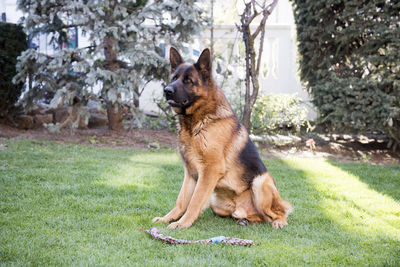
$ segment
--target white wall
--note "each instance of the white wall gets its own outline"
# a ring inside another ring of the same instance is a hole
[[[305,101],[309,102],[309,95],[302,87],[298,75],[296,32],[291,3],[287,0],[280,0],[278,4],[267,21],[262,62],[260,73],[260,94],[279,93],[291,94],[296,93],[299,97]],[[232,24],[231,25],[216,25],[214,31],[214,38],[219,47],[227,47],[228,42],[235,43],[234,53],[238,53],[238,44],[242,42],[241,35],[237,33],[236,26]],[[157,111],[157,106],[151,102],[155,95],[159,96],[163,95],[161,85],[156,83],[151,83],[145,90],[141,98],[140,107],[148,111]],[[200,51],[206,47],[210,37],[210,31],[208,28],[195,38],[192,48]],[[224,0],[217,9],[229,8],[229,1]],[[316,114],[313,109],[309,109],[309,114],[308,119],[316,119]],[[242,1],[237,1],[233,8],[237,10],[242,10]],[[227,11],[237,16],[231,20],[234,24],[237,20],[238,16],[237,12]],[[227,3],[227,7],[222,5]],[[228,53],[227,49],[224,53]],[[241,71],[237,68],[236,71]]]
[[[0,14],[2,13],[6,13],[6,21],[12,23],[18,23],[19,20],[22,16],[23,15],[21,11],[17,10],[16,0],[0,0]]]

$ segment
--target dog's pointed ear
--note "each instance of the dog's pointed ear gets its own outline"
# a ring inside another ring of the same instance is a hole
[[[195,64],[196,69],[199,71],[205,81],[209,80],[211,76],[212,70],[211,52],[210,51],[207,47],[206,49],[204,49],[200,56],[198,60]]]
[[[171,73],[173,73],[180,64],[184,63],[184,61],[178,51],[173,47],[171,47],[170,50],[170,55],[169,53],[171,68]]]

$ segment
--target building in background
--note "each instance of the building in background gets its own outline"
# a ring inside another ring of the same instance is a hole
[[[287,0],[280,0],[267,21],[262,62],[260,69],[260,90],[259,94],[291,94],[295,93],[306,102],[309,102],[309,94],[302,87],[298,74],[296,32],[294,21],[292,4]],[[234,54],[244,53],[244,47],[241,34],[236,30],[236,24],[240,24],[240,14],[244,7],[243,1],[229,0],[214,1],[214,47],[215,53],[220,53],[225,60],[229,57],[231,46]],[[195,60],[199,55],[202,50],[210,45],[210,29],[207,29],[198,36],[194,38],[194,42],[188,47],[188,51],[182,51],[188,56]],[[163,91],[160,83],[151,82],[142,95],[140,106],[145,107],[150,110],[157,110],[157,106],[153,102],[154,96],[161,96]],[[311,104],[307,106],[309,110],[309,119],[316,119],[316,114]],[[245,71],[234,67],[234,71],[239,76]],[[218,62],[214,59],[214,72],[218,71]],[[226,91],[230,89],[225,84],[224,89]],[[167,55],[169,47],[164,47]]]
[[[0,0],[0,5],[1,21],[6,22],[14,23],[18,23],[19,19],[23,16],[23,13],[21,11],[17,10],[16,0]]]

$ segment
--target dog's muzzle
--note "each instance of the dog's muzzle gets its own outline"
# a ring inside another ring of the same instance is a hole
[[[187,99],[179,100],[175,99],[175,90],[173,86],[169,85],[168,86],[164,88],[164,91],[166,99],[169,105],[173,107],[185,107],[187,104],[188,106],[189,100]]]

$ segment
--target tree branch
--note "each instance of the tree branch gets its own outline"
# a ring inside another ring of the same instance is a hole
[[[148,83],[149,83],[154,79],[150,79],[146,81],[141,90],[139,90],[138,94],[139,98],[142,94],[144,90]]]
[[[278,2],[278,0],[273,0],[273,1],[269,6],[265,8],[265,2],[264,0],[263,11],[263,18],[261,22],[258,26],[256,30],[252,35],[253,38],[256,38],[262,29],[263,28],[265,27],[266,21],[271,13],[272,13],[273,9],[274,9]]]

